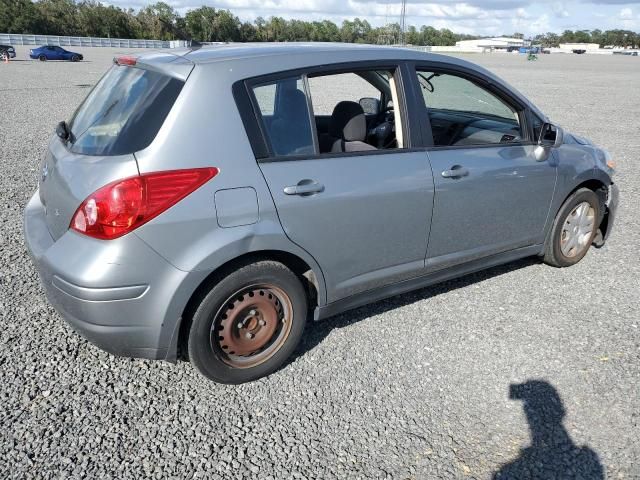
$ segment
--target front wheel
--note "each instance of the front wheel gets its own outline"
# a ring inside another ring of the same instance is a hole
[[[45,55],[41,55],[37,58],[41,61],[46,61],[47,59]]]
[[[71,62],[78,62],[79,60],[79,56],[75,55],[74,54],[71,58]]]
[[[191,319],[188,341],[189,359],[204,376],[216,382],[236,384],[254,380],[267,375],[278,369],[293,352],[302,337],[307,317],[307,298],[302,284],[293,272],[280,263],[272,261],[261,261],[245,265],[220,279],[199,303]]]
[[[601,217],[601,205],[598,197],[591,189],[581,188],[572,194],[564,203],[557,215],[546,242],[544,257],[545,263],[557,267],[567,267],[578,263],[586,254],[596,235],[598,228],[597,222]]]

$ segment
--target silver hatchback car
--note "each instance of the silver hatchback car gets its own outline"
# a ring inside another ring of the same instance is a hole
[[[602,149],[553,125],[531,102],[488,71],[463,60],[396,48],[329,44],[225,45],[119,57],[68,122],[60,122],[42,162],[39,188],[25,209],[25,237],[50,301],[75,330],[100,347],[117,355],[168,360],[188,358],[205,376],[217,382],[239,383],[265,376],[281,366],[299,343],[308,317],[319,320],[380,299],[527,256],[539,256],[555,267],[571,266],[583,258],[591,245],[602,246],[611,231],[618,201],[611,157]]]

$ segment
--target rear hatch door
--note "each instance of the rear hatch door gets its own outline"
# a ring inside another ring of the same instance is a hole
[[[139,174],[138,168],[134,153],[144,149],[151,144],[180,93],[193,64],[182,58],[171,55],[159,56],[155,54],[152,63],[145,64],[132,57],[126,57],[127,64],[115,64],[101,79],[74,114],[67,127],[71,133],[68,140],[53,136],[41,165],[40,174],[40,198],[46,210],[47,225],[52,236],[56,240],[68,230],[75,211],[88,196],[109,183]]]
[[[61,139],[55,136],[50,142],[48,150],[42,162],[40,171],[39,188],[40,199],[45,209],[47,226],[52,237],[56,240],[68,230],[73,215],[84,199],[103,186],[114,181],[124,178],[138,175],[137,163],[133,154],[117,156],[90,156],[71,153],[65,146]]]

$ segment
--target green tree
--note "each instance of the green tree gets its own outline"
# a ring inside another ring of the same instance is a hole
[[[0,32],[9,33],[43,33],[45,28],[44,21],[40,10],[29,0],[0,0],[0,12],[3,12],[0,16]]]
[[[203,6],[200,8],[187,12],[185,16],[185,26],[190,39],[207,42],[213,41],[216,16],[216,11],[213,7]]]
[[[42,20],[41,33],[53,35],[82,35],[82,31],[78,14],[78,5],[72,0],[41,0],[35,4]]]
[[[141,28],[142,37],[149,39],[171,40],[175,38],[175,28],[179,15],[171,6],[162,1],[149,5],[145,7],[136,15]]]

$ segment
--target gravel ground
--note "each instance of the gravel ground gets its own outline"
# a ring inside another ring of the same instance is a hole
[[[558,123],[609,148],[618,163],[622,203],[613,237],[605,248],[592,251],[578,266],[560,271],[532,261],[523,261],[368,306],[311,326],[296,357],[285,368],[265,379],[238,387],[222,386],[204,381],[190,365],[115,358],[95,348],[73,332],[45,301],[36,273],[26,253],[22,233],[22,210],[37,185],[37,166],[55,122],[68,117],[109,64],[114,49],[85,49],[87,61],[78,64],[26,61],[0,64],[0,163],[0,478],[9,478],[345,478],[490,478],[501,470],[508,478],[526,478],[527,472],[553,478],[598,478],[600,468],[607,478],[640,478],[640,275],[640,224],[631,207],[640,205],[640,178],[633,168],[640,156],[640,58],[605,56],[544,56],[534,63],[515,55],[478,55],[469,58],[488,67],[528,95]],[[20,60],[26,58],[27,47],[17,47]]]

